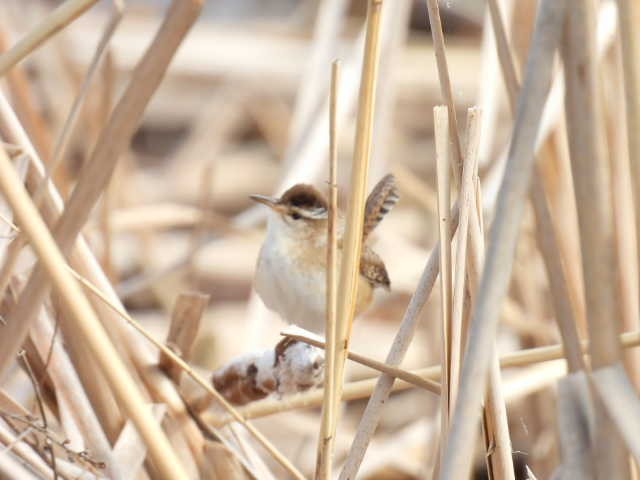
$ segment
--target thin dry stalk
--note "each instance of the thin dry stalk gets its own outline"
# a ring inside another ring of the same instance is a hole
[[[617,321],[618,303],[615,297],[615,282],[612,238],[613,234],[609,172],[603,135],[602,112],[597,80],[597,69],[592,4],[587,0],[572,2],[571,13],[566,24],[562,53],[566,82],[565,104],[569,145],[579,223],[587,317],[591,343],[592,368],[596,369],[614,365],[621,357],[617,331],[619,327]],[[621,438],[617,435],[601,404],[595,402],[594,465],[598,477],[628,478],[628,464]]]
[[[104,56],[110,41],[123,16],[123,8],[118,2],[114,2],[112,12],[99,41],[88,68],[58,137],[55,144],[52,157],[48,167],[47,175],[33,195],[36,205],[39,205],[46,185],[49,179],[53,177],[56,169],[66,156],[69,143],[80,115],[81,108],[88,94],[92,82]]]
[[[379,58],[381,16],[383,0],[371,0],[368,2],[364,56],[362,70],[356,128],[355,146],[353,158],[349,200],[347,208],[346,223],[340,267],[339,286],[337,301],[336,350],[334,369],[334,399],[340,399],[344,377],[344,370],[356,302],[364,220],[364,210],[366,198],[367,178],[372,139],[376,81]],[[331,436],[335,436],[336,419],[338,404],[333,405],[331,424]]]
[[[617,426],[636,462],[640,462],[640,441],[636,433],[640,430],[640,416],[632,413],[638,411],[639,402],[638,396],[623,367],[619,364],[614,364],[594,370],[593,375],[594,384],[606,408],[607,412]],[[628,468],[628,462],[624,462]],[[608,437],[608,441],[613,440]]]
[[[54,10],[48,17],[35,27],[8,51],[0,55],[0,77],[49,38],[69,24],[97,2],[97,0],[68,0]]]
[[[42,457],[37,453],[27,443],[20,441],[20,436],[16,437],[8,428],[0,423],[0,443],[6,445],[2,450],[1,455],[5,455],[10,450],[31,468],[35,472],[39,474],[44,478],[53,478],[51,467],[42,459]],[[28,428],[25,432],[29,432]]]
[[[126,312],[119,306],[115,304],[93,284],[68,267],[72,275],[92,293],[108,308],[114,312],[128,324],[140,333],[164,355],[171,359],[174,363],[202,387],[227,410],[234,420],[242,424],[247,430],[280,465],[284,468],[295,478],[301,479],[305,477],[295,468],[292,463],[274,447],[269,440],[252,425],[247,422],[237,409],[232,406],[226,399],[210,385],[210,383],[199,374],[169,348],[157,340],[142,327]]]
[[[456,252],[456,261],[454,269],[454,281],[452,327],[451,390],[452,415],[456,399],[459,382],[459,374],[462,361],[462,353],[466,344],[468,325],[464,322],[465,310],[465,297],[470,289],[465,280],[469,276],[479,275],[476,264],[467,265],[470,257],[476,258],[483,254],[484,246],[480,243],[482,239],[482,233],[472,223],[479,224],[476,219],[474,203],[475,199],[475,179],[477,168],[477,156],[481,131],[481,111],[475,107],[467,110],[466,141],[464,164],[458,174],[461,180],[459,196],[460,216],[457,235]],[[470,231],[473,241],[467,250],[468,238]],[[478,266],[483,262],[478,261]]]
[[[337,42],[348,4],[345,0],[324,0],[319,4],[314,27],[313,38],[310,43],[312,47],[309,57],[309,61],[306,67],[297,93],[295,106],[290,123],[288,148],[283,157],[285,165],[290,165],[294,160],[299,150],[299,144],[305,141],[309,125],[312,123],[315,110],[321,105],[326,91],[326,84],[321,81],[326,70],[326,66],[337,49]]]
[[[122,473],[114,459],[113,453],[106,436],[93,410],[72,363],[59,340],[54,337],[54,329],[48,317],[41,313],[34,323],[30,334],[42,359],[47,358],[49,350],[51,353],[50,358],[47,364],[47,371],[55,387],[57,401],[67,405],[67,409],[81,432],[86,445],[97,457],[107,465],[108,473],[116,478],[123,478]]]
[[[534,158],[535,143],[546,96],[551,82],[554,54],[559,41],[564,14],[565,2],[545,0],[540,3],[526,70],[524,85],[519,100],[515,125],[508,158],[507,169],[498,197],[494,223],[491,230],[488,252],[470,325],[469,336],[462,370],[459,395],[455,408],[448,442],[440,475],[444,479],[467,478],[471,468],[471,456],[459,453],[471,451],[477,429],[476,420],[480,411],[482,397],[477,393],[484,391],[490,368],[498,316],[501,302],[505,296],[510,277],[524,201]]]
[[[536,168],[532,179],[531,196],[537,223],[537,240],[542,253],[550,286],[550,290],[557,321],[559,326],[570,371],[574,371],[585,368],[584,362],[580,352],[578,332],[574,314],[571,306],[569,290],[563,265],[556,239],[556,234],[547,202],[542,182],[544,177],[539,160],[535,160]],[[520,88],[519,76],[515,61],[509,45],[497,0],[489,0],[488,4],[491,14],[499,60],[508,94],[509,103],[512,113],[515,113],[517,98]],[[552,149],[548,139],[541,148],[542,158],[551,154]]]
[[[427,0],[426,2],[433,41],[440,83],[441,91],[448,108],[449,133],[453,149],[453,159],[456,164],[453,169],[455,184],[459,186],[463,160],[458,127],[455,105],[453,97],[447,62],[443,31],[439,11],[438,0]]]
[[[362,365],[366,366],[399,379],[406,381],[406,382],[429,391],[435,394],[440,394],[441,390],[440,384],[430,380],[426,380],[406,370],[391,366],[387,364],[365,356],[356,353],[349,350],[347,358]],[[326,349],[326,343],[317,340],[308,335],[289,333],[283,333],[287,337],[304,342],[319,348]]]
[[[338,148],[337,104],[340,75],[340,62],[337,60],[332,63],[330,93],[329,134],[330,138],[329,159],[329,200],[326,281],[326,306],[325,335],[328,347],[325,351],[324,401],[321,417],[321,423],[318,446],[315,477],[321,479],[330,479],[332,468],[332,455],[335,429],[331,423],[337,418],[333,410],[338,403],[335,394],[335,360],[337,340],[336,335],[337,309],[337,294],[338,290],[337,279],[338,268],[337,255],[337,225],[338,203],[337,170]]]
[[[267,399],[252,403],[237,410],[246,419],[257,418],[287,411],[304,408],[314,408],[322,405],[323,389],[315,389],[282,399]],[[548,346],[526,349],[505,355],[500,358],[500,365],[502,369],[514,367],[520,367],[564,358],[562,344]],[[378,377],[345,384],[342,400],[349,400],[367,398],[373,395],[377,389]],[[439,365],[430,367],[408,371],[425,379],[436,380],[441,376],[441,367]],[[640,331],[623,333],[619,338],[624,348],[633,348],[640,345]],[[209,415],[208,422],[214,425],[219,426],[235,421],[233,417],[229,416]],[[403,381],[394,383],[388,392],[410,389],[413,385]],[[589,346],[588,342],[582,341],[581,346],[583,353],[587,353]]]
[[[192,347],[198,332],[202,316],[208,304],[209,296],[196,292],[181,293],[176,300],[172,314],[167,338],[165,343],[173,349],[187,362],[190,360]],[[179,384],[182,370],[165,355],[161,354],[159,360],[159,365],[176,384]]]
[[[623,116],[625,98],[622,90],[609,88],[611,106],[607,111],[610,146],[611,189],[612,195],[615,245],[617,266],[616,271],[619,288],[619,300],[623,330],[628,331],[638,328],[640,317],[638,299],[638,263],[631,260],[637,257],[637,248],[631,167],[629,162],[627,130],[619,126],[626,121]],[[625,363],[631,377],[636,385],[640,386],[640,357],[636,351],[627,351],[625,357]],[[621,57],[620,47],[615,47],[611,78],[615,85],[621,85],[623,81],[620,65]]]
[[[635,194],[634,194],[636,218],[636,240],[640,242],[640,137],[637,133],[640,129],[640,67],[637,62],[640,57],[640,41],[637,26],[640,21],[640,5],[633,0],[617,0],[622,52],[624,80],[626,123],[629,159],[632,171],[632,176]],[[638,254],[640,254],[640,243],[636,246]]]
[[[483,412],[483,419],[487,465],[491,478],[498,480],[515,480],[515,476],[512,452],[512,446],[507,415],[505,398],[503,391],[500,366],[494,341],[494,350],[491,361],[488,384]],[[482,222],[482,211],[475,208],[476,215],[469,220],[479,225],[478,231],[473,230],[475,238],[473,245],[475,250],[468,261],[475,262],[474,267],[469,269],[469,280],[470,294],[474,299],[477,292],[477,286],[484,262],[484,230]],[[477,177],[477,161],[476,159],[474,177],[476,178],[474,199],[481,198],[481,190],[480,183]],[[468,158],[465,161],[465,168],[470,168],[473,161]],[[464,175],[466,181],[466,171]]]
[[[7,200],[27,235],[47,274],[51,276],[52,282],[73,316],[76,331],[91,349],[96,361],[119,401],[135,424],[148,446],[150,457],[160,472],[168,478],[187,478],[165,435],[145,407],[145,402],[137,385],[133,380],[79,286],[67,270],[65,260],[12,167],[4,151],[0,151],[0,185]]]
[[[21,66],[17,66],[7,73],[6,78],[6,82],[16,110],[21,120],[30,134],[41,156],[48,161],[51,157],[52,147],[52,142],[51,133],[45,119],[37,107],[34,91],[29,82],[29,78],[25,69]],[[0,51],[4,51],[8,49],[6,32],[0,29]]]
[[[442,454],[446,443],[451,407],[451,392],[452,316],[452,275],[450,215],[451,211],[450,192],[450,181],[449,124],[447,107],[438,106],[434,108],[434,129],[436,152],[437,182],[438,188],[438,222],[440,245],[441,324],[442,337],[441,346],[441,364],[445,366],[441,380],[442,391],[440,405],[441,416],[440,439],[440,454]]]

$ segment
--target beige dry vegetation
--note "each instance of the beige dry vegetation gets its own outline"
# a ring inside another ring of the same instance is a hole
[[[0,10],[0,478],[225,479],[239,478],[396,479],[638,479],[640,474],[640,330],[638,260],[640,233],[640,50],[640,7],[632,0],[500,0],[474,1],[338,0],[203,3],[199,0],[156,2],[110,0],[4,0]],[[249,193],[278,194],[296,182],[312,182],[327,191],[332,221],[337,203],[347,218],[340,266],[329,251],[327,342],[296,329],[280,344],[284,322],[266,309],[252,288],[255,261],[264,235],[265,210],[249,203]],[[376,247],[389,271],[393,290],[376,296],[372,306],[353,323],[365,197],[372,186],[388,171],[394,174],[402,200],[376,231]],[[310,359],[325,357],[323,381],[311,388],[295,374],[294,350]],[[273,377],[256,377],[259,368],[273,369]],[[301,392],[280,394],[284,384]]]

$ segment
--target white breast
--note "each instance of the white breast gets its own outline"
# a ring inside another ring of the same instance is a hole
[[[260,253],[256,269],[255,286],[257,292],[267,307],[280,315],[282,319],[289,323],[293,323],[311,331],[320,332],[324,331],[325,305],[325,271],[322,267],[309,268],[307,264],[302,269],[291,254],[292,250],[286,239],[281,236],[268,232]]]

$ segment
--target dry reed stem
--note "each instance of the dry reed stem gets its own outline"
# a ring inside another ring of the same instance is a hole
[[[3,478],[18,479],[27,479],[34,478],[29,472],[22,464],[12,457],[8,455],[2,455],[0,458],[0,474]],[[54,470],[53,474],[53,478],[57,478],[58,476]]]
[[[544,261],[556,318],[559,326],[570,372],[585,368],[580,349],[576,321],[571,305],[567,281],[556,239],[556,234],[544,191],[543,182],[544,177],[540,166],[540,160],[535,160],[536,168],[532,179],[531,190],[531,198],[535,213],[537,226],[536,230],[538,244]],[[495,36],[495,40],[504,81],[507,88],[508,98],[512,114],[515,113],[517,98],[520,88],[519,74],[516,65],[506,34],[497,0],[488,0]],[[547,139],[541,148],[542,158],[549,156],[552,150]]]
[[[137,385],[133,380],[79,286],[67,270],[65,260],[12,167],[5,153],[0,151],[0,184],[6,199],[12,207],[24,231],[30,237],[30,242],[56,289],[72,315],[77,334],[81,335],[87,345],[92,351],[96,361],[118,400],[135,424],[148,446],[150,457],[161,474],[167,478],[187,478],[165,435],[146,409],[144,399]]]
[[[169,348],[165,345],[158,341],[141,326],[125,311],[119,306],[110,301],[108,297],[104,294],[94,285],[69,267],[68,267],[72,275],[92,293],[108,308],[114,312],[128,324],[138,332],[161,352],[170,359],[197,383],[201,386],[216,400],[222,405],[235,420],[243,425],[248,431],[278,463],[290,473],[295,478],[300,479],[305,477],[270,443],[266,437],[262,434],[252,425],[248,423],[238,411],[213,388],[208,381],[199,374]]]
[[[455,407],[449,438],[439,478],[448,479],[467,478],[471,467],[471,456],[459,453],[471,451],[477,429],[476,420],[480,412],[481,398],[480,392],[484,391],[490,367],[500,304],[505,295],[510,275],[524,202],[534,158],[535,143],[546,96],[551,82],[554,53],[559,41],[564,13],[565,2],[545,0],[540,3],[527,65],[524,85],[519,99],[517,113],[505,176],[498,196],[494,222],[492,227],[486,260],[470,325],[469,338],[463,365],[458,401]]]
[[[330,480],[333,460],[332,456],[335,430],[332,423],[337,418],[333,410],[338,403],[335,394],[335,360],[337,340],[336,335],[337,311],[337,294],[338,290],[337,279],[338,266],[337,257],[337,226],[338,202],[337,172],[338,144],[337,104],[340,75],[340,62],[336,60],[332,63],[330,91],[329,134],[329,207],[327,233],[327,250],[326,303],[325,336],[328,346],[325,350],[324,398],[318,444],[315,478]]]
[[[462,361],[464,347],[468,336],[468,325],[464,318],[466,314],[465,298],[470,290],[470,285],[467,285],[466,278],[476,278],[479,274],[478,267],[482,262],[470,262],[469,258],[479,258],[484,253],[484,247],[474,206],[475,196],[475,179],[477,172],[477,158],[481,129],[481,112],[476,106],[467,110],[465,157],[458,175],[460,182],[459,203],[460,209],[456,248],[456,261],[454,269],[454,282],[452,327],[451,404],[450,417],[453,412],[459,386],[459,374]],[[472,238],[471,246],[467,248],[469,234]]]
[[[184,434],[189,438],[188,432],[199,432],[198,428],[188,415],[183,402],[173,383],[156,369],[157,355],[141,337],[131,335],[125,322],[101,301],[92,298],[92,303],[104,325],[108,325],[114,340],[132,360],[150,392],[155,398],[171,407],[173,415],[179,416],[182,422]],[[113,304],[123,308],[121,303],[82,236],[76,242],[76,247],[71,256],[71,264],[99,288],[101,294]],[[33,148],[4,97],[0,93],[0,117],[3,121],[0,125],[6,130],[6,134],[31,155],[33,163],[26,180],[32,189],[39,185],[44,177],[44,168]],[[54,185],[50,183],[43,207],[43,214],[51,221],[59,216],[62,209],[62,201]],[[107,420],[105,428],[109,434],[108,427],[115,427],[114,434],[117,435],[122,423],[117,409],[115,405],[104,412],[97,411],[102,421]],[[95,369],[90,373],[96,378]],[[106,419],[100,414],[107,414]]]
[[[261,417],[297,409],[318,407],[322,404],[323,393],[322,389],[317,389],[280,399],[267,399],[255,402],[238,409],[243,418],[248,419]],[[500,365],[501,369],[526,366],[537,363],[564,359],[562,344],[520,350],[500,357]],[[346,383],[342,400],[350,400],[371,397],[374,393],[380,378],[374,377],[369,379]],[[441,376],[441,365],[408,371],[425,379],[436,380]],[[623,333],[619,338],[624,348],[633,348],[640,345],[640,331]],[[214,425],[221,426],[234,421],[233,417],[229,416],[211,415],[208,420]],[[388,392],[412,388],[412,384],[403,381],[395,383]],[[582,341],[581,346],[582,352],[588,354],[589,342]]]
[[[434,132],[435,140],[438,195],[437,203],[438,211],[438,222],[440,249],[441,320],[441,362],[444,366],[440,383],[442,387],[440,402],[441,421],[439,442],[441,455],[444,450],[451,411],[452,389],[451,379],[452,345],[452,272],[450,216],[451,211],[450,190],[450,175],[451,165],[449,147],[450,139],[448,114],[447,107],[437,106],[433,108],[434,120]]]
[[[48,161],[50,159],[52,150],[52,143],[51,132],[44,118],[36,105],[37,100],[31,87],[27,73],[23,66],[17,66],[8,72],[6,76],[6,81],[8,89],[16,109],[21,120],[32,137],[35,145],[41,156]],[[7,50],[7,35],[5,31],[0,30],[0,51]]]
[[[56,170],[66,155],[66,148],[72,132],[79,116],[80,108],[86,98],[91,81],[110,39],[122,17],[122,9],[116,7],[103,33],[82,84],[64,124],[55,146],[52,157],[49,161],[46,174],[33,194],[34,204],[39,208],[44,193],[50,180],[54,175]],[[18,235],[11,244],[0,268],[0,292],[4,292],[15,267],[19,255],[26,242],[22,235]]]
[[[67,253],[71,250],[78,234],[101,193],[109,180],[119,156],[126,148],[152,95],[159,85],[173,55],[199,14],[201,4],[196,0],[174,0],[166,14],[165,20],[151,45],[134,71],[130,82],[113,112],[108,125],[102,132],[92,155],[82,171],[76,187],[65,209],[54,230],[54,236],[62,252]],[[13,338],[0,337],[0,365],[4,365],[8,358],[13,358],[26,335],[28,328],[48,290],[47,276],[41,266],[36,266],[14,309],[9,316],[8,323],[16,322],[20,326]]]
[[[613,227],[611,215],[610,179],[603,134],[601,99],[598,83],[592,8],[589,0],[573,1],[565,30],[562,54],[566,83],[565,104],[569,145],[579,223],[587,316],[591,345],[592,368],[596,369],[614,365],[621,357],[617,333],[618,327],[618,305],[616,301],[613,248]],[[616,433],[601,404],[596,401],[594,407],[596,429],[592,446],[595,452],[594,465],[598,477],[628,478],[629,473],[625,450],[621,439]]]
[[[627,131],[619,126],[625,122],[623,115],[625,98],[623,89],[611,88],[609,94],[610,107],[607,111],[607,118],[610,150],[609,159],[611,171],[611,189],[612,195],[616,261],[617,265],[616,272],[619,288],[619,300],[623,330],[628,331],[636,329],[639,325],[640,316],[638,300],[638,263],[629,259],[638,258],[633,197],[633,183],[628,151]],[[625,357],[625,364],[634,383],[640,387],[640,355],[634,351],[627,351]],[[619,86],[623,83],[621,63],[622,57],[618,44],[613,53],[613,63],[609,79]]]
[[[6,392],[0,388],[0,410],[16,415],[29,416],[29,411],[25,408],[10,395]]]
[[[196,292],[188,292],[179,294],[176,300],[173,308],[169,330],[165,344],[176,350],[176,353],[183,358],[185,362],[189,362],[191,355],[191,350],[197,335],[203,314],[209,302],[209,296]],[[179,386],[182,370],[165,355],[161,353],[158,364],[160,368],[166,371],[168,376]]]
[[[347,358],[360,364],[402,380],[415,386],[426,390],[438,395],[441,393],[441,387],[439,383],[430,380],[426,380],[414,374],[407,370],[391,366],[387,364],[363,355],[358,354],[349,350]],[[313,338],[312,336],[300,334],[283,332],[283,334],[287,337],[307,343],[315,347],[325,349],[326,344]]]
[[[77,336],[71,335],[67,341],[68,351],[74,360],[75,366],[95,410],[110,440],[115,440],[117,433],[122,426],[123,421],[118,407],[102,375],[96,374],[97,367],[93,364],[92,357],[85,346]],[[37,154],[5,98],[0,93],[0,115],[5,135],[21,147],[24,152],[31,158],[33,168],[29,168],[26,183],[30,183],[29,177],[34,175],[38,168],[42,168]],[[4,335],[0,337],[0,344],[18,335],[23,334],[24,325],[22,321],[15,321],[6,323],[4,330]],[[2,358],[2,354],[7,352],[0,352],[2,359],[0,363],[0,372],[7,368],[14,359],[8,355]],[[55,213],[45,213],[51,224],[62,209],[61,202],[58,197],[59,207]],[[53,185],[49,183],[49,190],[54,189]],[[39,176],[38,183],[43,179]],[[10,313],[16,310],[14,306]],[[7,282],[11,276],[6,277]],[[10,247],[17,245],[12,243]]]
[[[71,138],[80,115],[81,108],[88,94],[93,79],[105,55],[109,42],[120,22],[122,18],[123,14],[122,8],[119,4],[114,2],[112,11],[109,19],[103,31],[79,89],[63,125],[62,129],[56,141],[50,161],[47,174],[33,195],[34,201],[39,206],[46,185],[51,177],[52,179],[56,169],[62,161],[66,158],[68,145]]]
[[[634,187],[634,194],[636,218],[636,241],[640,242],[640,136],[636,133],[640,130],[640,67],[637,62],[640,57],[640,40],[637,27],[640,21],[640,6],[635,0],[617,0],[621,43],[622,50],[624,81],[626,123],[629,159],[632,171],[632,179]],[[638,243],[637,251],[640,255],[640,243]]]
[[[515,474],[512,453],[512,449],[505,398],[503,392],[500,366],[494,341],[494,351],[492,356],[483,414],[483,419],[487,465],[491,478],[498,480],[515,480]],[[475,265],[469,269],[469,278],[470,294],[474,299],[477,292],[477,286],[484,262],[484,228],[482,220],[482,211],[474,207],[475,215],[469,220],[478,224],[478,230],[472,229],[474,240],[469,261]],[[475,191],[474,200],[481,198],[481,189],[479,180],[477,176],[478,161],[467,158],[465,162],[465,168],[470,168],[475,162]],[[466,177],[466,171],[462,174]],[[467,130],[471,132],[471,127]]]
[[[83,441],[89,450],[98,458],[106,464],[108,475],[119,479],[123,478],[124,471],[120,469],[105,433],[101,426],[71,361],[59,339],[54,337],[54,328],[49,318],[43,312],[39,315],[30,331],[30,335],[34,342],[41,358],[45,360],[51,348],[51,355],[47,363],[47,372],[53,382],[58,403],[66,404],[68,411],[82,434]]]
[[[614,364],[594,370],[592,374],[595,386],[605,406],[608,413],[617,426],[636,462],[640,462],[640,441],[637,436],[640,429],[640,416],[632,413],[638,411],[638,396],[621,364]]]
[[[299,144],[305,141],[309,126],[313,120],[314,112],[323,103],[326,86],[322,80],[325,74],[327,65],[337,50],[337,42],[344,19],[348,3],[344,0],[323,0],[319,4],[311,42],[311,52],[297,91],[295,105],[291,119],[288,135],[288,145],[283,157],[283,164],[288,167],[295,159],[300,147]]]
[[[341,396],[344,379],[344,368],[355,310],[355,300],[357,296],[360,257],[361,255],[368,168],[371,150],[377,70],[379,61],[380,29],[383,0],[369,0],[367,10],[365,45],[360,87],[360,91],[356,127],[355,147],[353,157],[349,199],[346,216],[346,229],[344,234],[337,301],[336,350],[334,369],[334,394],[336,401],[333,407],[330,425],[332,430],[330,434],[334,437],[338,410],[337,401]]]
[[[0,77],[49,38],[74,20],[97,2],[97,0],[68,0],[53,11],[48,17],[35,27],[28,33],[15,45],[11,49],[0,55]]]
[[[29,445],[21,440],[22,433],[17,436],[7,428],[4,424],[0,424],[0,444],[4,444],[2,451],[3,457],[10,451],[20,458],[23,462],[27,464],[33,472],[36,472],[45,478],[53,478],[53,472],[51,468],[35,450]]]
[[[453,170],[454,174],[454,182],[456,186],[460,186],[460,173],[462,170],[462,163],[463,159],[456,113],[455,104],[453,97],[447,62],[444,38],[437,0],[426,0],[429,21],[432,34],[434,48],[441,90],[443,96],[448,108],[449,134],[453,148],[453,160],[455,163]]]

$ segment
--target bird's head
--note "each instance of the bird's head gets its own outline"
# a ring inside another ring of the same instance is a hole
[[[326,228],[324,223],[328,217],[328,204],[322,193],[312,186],[307,184],[297,184],[290,188],[280,197],[273,197],[261,195],[250,195],[251,199],[270,208],[273,213],[270,217],[271,221],[285,229],[292,235],[299,237],[309,236],[319,228]]]

